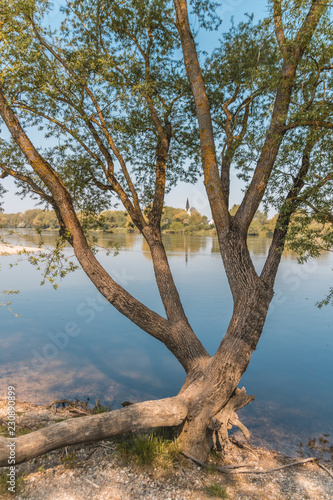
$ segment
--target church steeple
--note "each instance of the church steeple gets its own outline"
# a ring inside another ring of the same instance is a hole
[[[188,198],[187,197],[186,206],[186,211],[189,213],[190,206]]]

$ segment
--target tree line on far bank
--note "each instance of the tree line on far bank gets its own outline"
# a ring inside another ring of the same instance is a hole
[[[215,227],[213,222],[193,208],[188,211],[180,208],[175,208],[165,206],[163,211],[163,215],[161,221],[161,227],[163,232],[172,233],[183,233],[190,234],[199,232],[205,234],[215,234]],[[5,228],[34,228],[38,230],[55,230],[59,229],[59,224],[54,210],[45,210],[36,208],[21,212],[8,214],[4,213],[0,213],[0,227]],[[134,232],[134,227],[127,212],[119,210],[107,210],[98,215],[92,214],[81,213],[81,218],[85,220],[85,225],[88,230],[98,230],[108,232],[119,229],[129,232]],[[248,230],[249,236],[272,236],[276,221],[276,216],[269,220],[266,213],[257,211],[256,215]],[[234,205],[230,212],[232,216],[237,211],[238,205]]]

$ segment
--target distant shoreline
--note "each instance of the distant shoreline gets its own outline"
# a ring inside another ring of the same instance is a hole
[[[21,245],[1,244],[0,242],[0,255],[15,255],[23,251],[32,252],[37,252],[42,250],[41,248],[25,246],[26,245]]]

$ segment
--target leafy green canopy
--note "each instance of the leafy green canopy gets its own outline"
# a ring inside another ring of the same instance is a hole
[[[321,250],[330,250],[333,245],[332,217],[333,209],[332,187],[333,183],[332,149],[333,129],[333,60],[333,34],[331,17],[328,12],[322,19],[304,57],[299,66],[293,90],[283,141],[266,190],[264,201],[265,210],[273,208],[282,215],[291,209],[294,213],[287,239],[287,246],[301,254],[302,260],[318,255]],[[237,26],[232,26],[229,32],[222,35],[221,44],[207,60],[205,76],[208,88],[220,164],[230,163],[247,187],[250,182],[264,143],[272,111],[282,65],[282,55],[276,40],[272,16],[254,26],[252,17]],[[296,32],[304,18],[305,7],[311,2],[290,2],[283,2],[282,8],[287,46],[292,47]],[[298,194],[286,200],[298,175],[304,158],[309,152],[309,167],[304,179],[304,185]],[[283,225],[283,216],[279,223]]]
[[[43,17],[50,7],[49,2],[42,0],[1,0],[0,82],[11,104],[27,129],[34,133],[40,148],[62,177],[73,197],[77,209],[101,211],[119,198],[105,181],[111,157],[114,164],[115,177],[129,198],[133,199],[133,187],[126,177],[129,171],[142,208],[153,200],[157,158],[161,141],[159,125],[171,140],[166,162],[167,190],[180,180],[194,181],[200,172],[199,145],[195,114],[182,61],[172,2],[165,0],[115,2],[110,0],[69,0],[63,10],[63,23],[58,30],[45,28]],[[282,145],[266,191],[265,208],[273,207],[282,215],[292,207],[294,215],[288,241],[290,246],[305,258],[332,247],[332,128],[332,79],[333,33],[329,10],[322,18],[298,68]],[[248,186],[263,145],[271,115],[282,66],[282,53],[276,38],[273,17],[273,3],[269,2],[270,10],[268,18],[255,25],[252,16],[222,35],[214,52],[203,61],[203,70],[210,103],[220,166],[229,165]],[[297,31],[304,20],[311,1],[284,1],[281,5],[286,51],[293,49]],[[14,144],[1,140],[1,162],[16,172],[29,176],[37,186],[42,186]],[[213,4],[193,1],[193,11],[200,17],[201,26],[218,28],[219,22]],[[286,200],[305,157],[310,158],[302,190]],[[17,182],[23,194],[36,190],[17,176]],[[282,216],[277,223],[284,225]]]
[[[172,142],[167,161],[167,183],[168,189],[179,180],[195,181],[197,173],[187,160],[195,154],[197,147],[194,137],[195,125],[188,107],[188,93],[184,70],[179,57],[179,43],[173,22],[171,4],[165,1],[133,1],[124,3],[97,1],[71,1],[66,4],[63,23],[58,31],[44,28],[42,16],[50,4],[43,2],[0,1],[3,18],[1,50],[1,83],[25,126],[39,128],[39,145],[49,145],[44,152],[64,179],[79,208],[104,209],[110,202],[110,193],[106,188],[102,197],[99,183],[105,182],[104,171],[106,161],[96,140],[97,135],[107,150],[110,135],[132,175],[143,206],[152,200],[155,175],[156,151],[159,143],[158,133],[151,117],[151,105],[165,129],[172,127]],[[25,172],[30,170],[16,146],[2,142],[2,161]],[[115,174],[119,183],[131,194],[118,159],[115,157]],[[102,112],[107,132],[101,128],[95,101]],[[42,133],[47,140],[41,141]]]

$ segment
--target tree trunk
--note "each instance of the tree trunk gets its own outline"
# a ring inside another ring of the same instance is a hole
[[[221,429],[225,440],[225,431],[229,424],[229,411],[227,407],[236,395],[236,390],[240,380],[248,365],[253,351],[256,347],[262,332],[270,302],[273,296],[273,288],[259,278],[252,265],[248,266],[250,257],[246,244],[246,240],[236,231],[229,233],[228,238],[220,242],[222,257],[227,263],[226,270],[234,299],[234,306],[233,315],[226,333],[214,357],[208,360],[204,360],[199,369],[194,372],[190,372],[181,391],[181,396],[186,398],[189,409],[183,432],[180,438],[184,451],[202,460],[206,460],[211,443],[211,426],[215,430]],[[213,418],[218,419],[221,425],[217,428]],[[234,400],[237,410],[241,407]],[[238,421],[233,414],[231,420]],[[243,400],[245,405],[250,401]]]
[[[182,449],[190,455],[205,461],[211,448],[212,431],[220,431],[222,440],[226,441],[226,432],[230,423],[238,425],[236,416],[234,412],[247,404],[254,398],[246,399],[238,397],[236,390],[242,375],[247,367],[254,348],[255,338],[260,339],[260,322],[262,328],[266,314],[259,319],[260,313],[255,307],[255,300],[251,300],[253,308],[250,314],[241,315],[245,308],[236,308],[227,333],[217,353],[212,359],[207,361],[206,367],[202,372],[190,373],[180,394],[188,406],[188,412],[183,431],[180,437]],[[229,412],[233,405],[235,411]],[[241,423],[239,427],[243,430]]]

